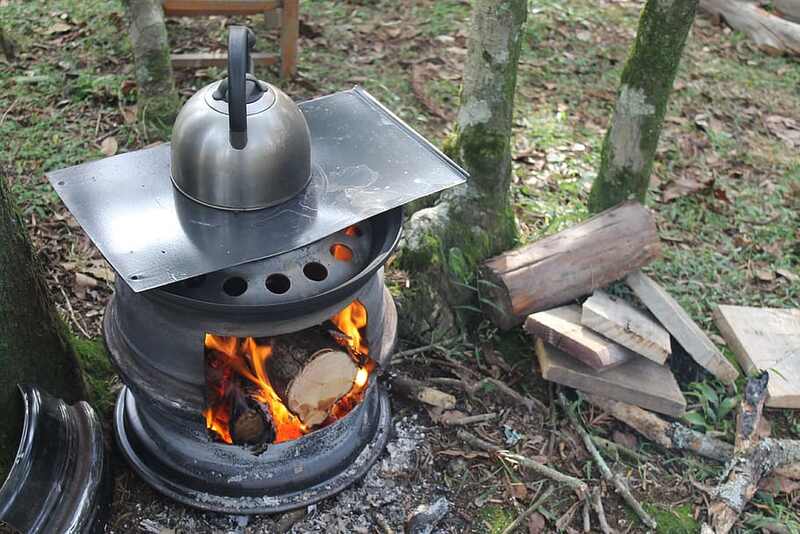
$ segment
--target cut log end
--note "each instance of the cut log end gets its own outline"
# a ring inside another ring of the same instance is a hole
[[[275,438],[275,431],[270,413],[267,406],[249,398],[246,408],[239,410],[234,409],[231,419],[230,430],[232,439],[235,444],[242,445],[260,445],[273,442]]]
[[[328,416],[331,408],[337,401],[350,392],[354,385],[358,369],[354,361],[347,353],[335,350],[324,349],[315,353],[304,367],[289,384],[286,390],[286,400],[288,408],[299,417],[302,422],[311,427],[321,424]]]

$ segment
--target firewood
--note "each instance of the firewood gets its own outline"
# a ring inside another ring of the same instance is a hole
[[[280,336],[273,339],[272,344],[272,354],[266,363],[266,370],[273,388],[280,398],[286,401],[286,393],[289,385],[300,373],[317,351],[324,349],[339,351],[343,349],[323,327],[306,330],[302,335]]]
[[[273,442],[275,438],[275,431],[271,415],[267,406],[249,397],[245,403],[235,402],[232,410],[229,428],[234,443],[240,445],[259,445]]]
[[[596,370],[601,371],[613,368],[639,356],[623,346],[603,337],[581,324],[581,308],[577,305],[569,305],[529,315],[524,325],[525,331],[533,336],[537,337],[570,355]]]
[[[392,380],[392,391],[399,393],[409,399],[443,409],[453,409],[457,401],[454,396],[434,388],[428,386],[424,383],[404,375],[396,374]]]
[[[323,349],[315,353],[308,362],[289,384],[286,390],[286,404],[289,409],[298,416],[303,423],[311,427],[320,424],[328,417],[331,407],[351,390],[355,382],[358,368],[350,355],[340,350]]]
[[[668,332],[644,313],[622,300],[614,297],[603,291],[597,290],[589,299],[584,302],[582,307],[581,324],[635,352],[659,364],[664,364],[671,351],[670,337]]]
[[[695,361],[725,384],[732,384],[739,375],[737,368],[729,362],[709,338],[691,318],[685,310],[658,284],[642,272],[635,272],[627,276],[625,282],[648,309],[670,333]]]
[[[762,50],[772,55],[779,55],[783,53],[800,55],[800,24],[779,17],[761,8],[757,3],[741,0],[700,0],[700,9],[713,16],[721,18],[732,28],[745,34]],[[785,2],[784,9],[791,2]]]
[[[660,243],[654,220],[650,211],[637,202],[629,201],[601,213],[582,223],[534,243],[487,260],[480,269],[479,286],[482,310],[499,327],[507,329],[522,323],[527,315],[568,303],[610,283],[647,264],[660,255]]]

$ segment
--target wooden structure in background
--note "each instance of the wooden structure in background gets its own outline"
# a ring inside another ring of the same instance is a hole
[[[163,7],[166,16],[187,16],[192,17],[218,15],[254,15],[263,13],[268,20],[270,16],[280,11],[280,55],[258,53],[251,55],[256,65],[271,65],[280,62],[281,78],[291,78],[296,72],[298,50],[299,24],[299,0],[164,0]],[[178,68],[188,67],[192,68],[208,66],[223,67],[227,65],[227,55],[216,53],[191,53],[187,54],[175,54],[171,56],[173,67]]]

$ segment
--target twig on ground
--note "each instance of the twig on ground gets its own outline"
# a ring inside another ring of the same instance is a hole
[[[460,388],[471,397],[475,397],[480,390],[486,385],[490,385],[495,388],[511,401],[521,405],[529,411],[534,412],[538,410],[543,413],[548,409],[542,402],[537,399],[520,394],[515,390],[500,380],[490,377],[486,377],[474,382],[464,378],[456,379],[443,377],[435,378],[428,380],[432,383]]]
[[[413,356],[421,353],[428,352],[433,350],[440,351],[445,351],[447,350],[442,343],[434,343],[428,345],[394,353],[391,357],[391,360],[394,362],[401,360],[407,357]]]
[[[517,517],[517,519],[510,524],[503,530],[501,534],[510,534],[523,524],[521,523],[529,516],[541,508],[544,503],[553,492],[553,487],[548,487],[532,504]]]
[[[600,487],[595,487],[591,496],[593,507],[598,517],[598,522],[599,522],[601,531],[605,534],[610,534],[612,531],[608,524],[603,505],[601,495]]]
[[[566,413],[570,421],[580,435],[586,448],[592,456],[597,464],[604,479],[613,484],[617,492],[636,513],[645,525],[651,528],[655,529],[657,525],[656,521],[643,509],[641,505],[631,493],[624,479],[617,474],[612,473],[602,456],[597,449],[588,433],[580,422],[565,396],[562,390],[558,394],[560,404]]]
[[[71,321],[75,326],[87,339],[92,338],[87,331],[80,323],[72,307],[68,296],[66,292],[63,287],[59,287],[60,290],[64,298],[65,306],[66,307]]]
[[[652,458],[645,454],[639,452],[606,439],[599,436],[591,435],[591,439],[600,449],[617,457],[626,457],[631,460],[644,463],[652,460]]]
[[[495,454],[500,458],[518,464],[554,481],[565,484],[573,490],[582,498],[587,494],[588,490],[586,483],[579,479],[565,474],[525,456],[509,452],[462,429],[457,431],[457,436],[474,447]]]
[[[491,412],[489,413],[481,414],[456,418],[444,419],[441,422],[446,425],[455,426],[465,426],[471,424],[481,423],[493,420],[499,415],[495,412]]]
[[[590,500],[588,496],[584,500],[582,511],[583,513],[583,532],[591,532],[590,506]]]

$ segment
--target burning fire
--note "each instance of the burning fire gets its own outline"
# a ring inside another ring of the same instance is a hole
[[[221,336],[206,333],[204,343],[207,355],[207,372],[208,398],[207,407],[203,412],[206,422],[206,427],[225,443],[233,443],[230,427],[231,410],[241,392],[236,383],[237,377],[246,380],[250,386],[247,390],[252,399],[266,406],[272,417],[275,433],[274,444],[299,438],[312,430],[290,411],[273,387],[266,371],[266,363],[273,353],[271,341],[261,342],[252,337]],[[368,356],[368,347],[362,331],[367,325],[367,312],[364,305],[357,300],[330,319],[340,332],[332,334],[333,338],[346,349],[358,366],[352,389],[332,406],[328,416],[321,426],[326,426],[343,417],[361,402],[375,364]]]

